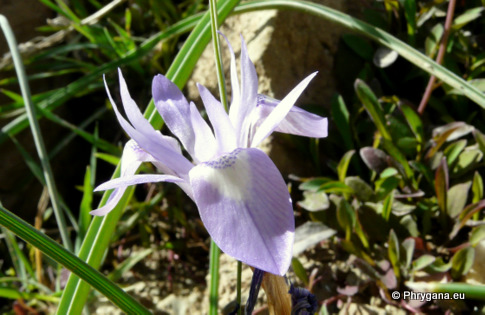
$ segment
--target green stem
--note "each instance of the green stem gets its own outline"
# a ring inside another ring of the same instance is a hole
[[[64,246],[69,250],[72,251],[72,243],[69,236],[65,219],[63,214],[60,209],[58,201],[58,195],[49,159],[44,143],[37,118],[35,106],[32,101],[30,89],[15,37],[7,19],[2,15],[0,15],[0,25],[3,31],[13,58],[15,68],[19,81],[21,91],[35,144],[42,166],[47,187],[58,226]]]
[[[6,209],[0,203],[0,224],[24,240],[40,250],[45,254],[84,280],[95,288],[121,309],[127,313],[144,314],[150,314],[150,312],[132,297],[98,271],[84,262],[76,256],[20,218]]]
[[[210,9],[211,27],[211,32],[214,49],[218,83],[221,102],[225,108],[226,112],[228,111],[227,94],[225,87],[225,83],[222,58],[218,31],[218,25],[219,27],[217,16],[217,5],[215,0],[209,0]]]
[[[211,240],[210,253],[210,261],[209,265],[210,279],[210,291],[209,315],[218,315],[218,297],[219,275],[219,262],[220,250],[213,240]]]

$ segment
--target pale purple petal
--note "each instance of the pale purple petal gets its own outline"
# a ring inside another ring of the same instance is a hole
[[[141,174],[137,175],[132,175],[113,179],[106,182],[98,186],[94,191],[102,191],[112,189],[125,187],[139,184],[143,184],[153,182],[179,182],[184,181],[180,178],[175,176],[170,175],[150,174]]]
[[[153,127],[143,116],[139,108],[136,103],[131,97],[125,80],[123,76],[120,68],[118,68],[119,79],[120,91],[121,98],[124,110],[130,122],[134,128],[142,133],[147,134],[151,133],[155,131]]]
[[[294,88],[274,109],[262,123],[257,130],[251,143],[251,147],[256,147],[263,140],[273,132],[279,124],[286,116],[291,109],[298,98],[313,78],[317,73],[317,71],[307,77]]]
[[[125,145],[122,156],[121,161],[121,165],[120,176],[123,177],[132,175],[136,173],[136,171],[142,162],[153,162],[154,158],[149,154],[140,148],[134,140],[129,140]],[[101,216],[105,215],[113,209],[117,204],[127,188],[125,187],[119,189],[115,189],[111,194],[106,204],[102,207],[97,209],[90,212],[90,214],[95,215]]]
[[[294,105],[283,121],[281,121],[274,131],[296,135],[317,138],[327,137],[328,131],[328,122],[327,118],[319,116],[304,110]],[[253,130],[259,127],[264,120],[281,101],[276,100],[263,95],[258,95],[258,105],[255,110],[255,116],[253,124]]]
[[[213,126],[218,148],[218,153],[226,153],[231,151],[236,148],[236,134],[233,126],[230,120],[221,103],[217,100],[214,97],[204,86],[197,84],[201,98],[203,102],[207,112],[207,114]]]
[[[89,212],[92,215],[99,216],[103,216],[107,214],[114,209],[120,200],[126,190],[126,188],[122,188],[124,189],[115,189],[111,194],[108,200],[104,206],[100,208],[94,210]]]
[[[237,116],[239,108],[240,96],[240,89],[238,77],[237,73],[236,60],[234,52],[232,47],[229,41],[226,36],[222,33],[218,31],[218,32],[225,40],[228,46],[230,53],[231,60],[230,64],[231,84],[231,92],[232,96],[231,105],[229,109],[229,117],[233,126],[236,126],[239,118]]]
[[[231,108],[231,115],[233,118],[234,127],[238,135],[238,147],[242,147],[244,148],[249,146],[248,139],[248,135],[251,121],[250,120],[250,115],[255,107],[256,107],[257,99],[258,79],[254,65],[249,58],[246,45],[241,35],[241,55],[240,59],[241,67],[241,82],[240,101],[235,103],[235,109]]]
[[[193,128],[197,131],[195,144],[194,147],[195,158],[196,162],[206,161],[212,158],[216,154],[217,146],[215,138],[213,133],[207,122],[203,119],[194,103],[192,101],[190,104],[190,111]]]
[[[120,124],[130,137],[147,152],[151,154],[155,159],[164,165],[173,172],[182,177],[187,175],[193,165],[181,154],[173,149],[173,143],[170,142],[159,133],[153,129],[149,132],[145,127],[142,131],[134,128],[126,121],[119,111],[110,93],[105,79],[105,84],[108,96],[111,102],[116,115]],[[136,106],[136,104],[129,104],[126,106]]]
[[[152,83],[152,93],[155,105],[163,120],[170,130],[182,143],[191,156],[194,156],[195,139],[196,137],[191,121],[191,113],[189,104],[185,97],[177,86],[163,75],[160,74],[155,76]]]
[[[238,149],[213,161],[201,164],[193,168],[189,174],[195,201],[197,205],[203,222],[209,233],[219,247],[227,254],[253,267],[275,274],[284,275],[288,269],[291,262],[292,248],[294,237],[294,218],[291,201],[286,184],[276,167],[266,154],[255,148]]]

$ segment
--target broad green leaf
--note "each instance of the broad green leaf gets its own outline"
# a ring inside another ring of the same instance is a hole
[[[434,256],[428,254],[424,254],[414,261],[413,260],[412,267],[414,271],[418,271],[432,264],[436,259]]]
[[[440,42],[444,32],[444,28],[442,23],[437,23],[431,30],[430,35],[426,38],[425,43],[425,51],[426,55],[430,57],[434,57],[437,52],[439,45]]]
[[[304,191],[303,194],[304,197],[303,201],[298,201],[297,204],[306,210],[311,212],[324,210],[329,208],[330,203],[328,197],[326,193],[322,191],[317,192],[309,191]]]
[[[455,177],[458,177],[480,166],[483,157],[483,153],[479,150],[471,148],[466,148],[458,157],[456,162],[451,170],[450,174]]]
[[[455,185],[448,190],[447,195],[447,212],[450,217],[453,218],[457,217],[462,211],[465,207],[468,196],[469,191],[472,184],[470,180],[469,182],[467,182]]]
[[[436,257],[435,261],[427,266],[425,267],[425,271],[429,273],[441,273],[446,272],[451,269],[451,261],[447,263],[444,262],[442,258],[443,257]]]
[[[401,257],[402,261],[401,262],[403,266],[407,269],[410,267],[412,260],[414,252],[415,246],[415,240],[412,238],[407,238],[402,244],[403,250],[404,248],[405,257]],[[403,258],[405,258],[404,262]]]
[[[319,222],[314,222],[308,221],[303,224],[295,229],[295,239],[293,247],[293,256],[298,256],[306,250],[318,244],[322,241],[327,239],[331,237],[338,232]]]
[[[342,137],[346,148],[350,150],[354,147],[352,139],[351,128],[349,120],[349,113],[345,104],[344,100],[342,96],[337,94],[338,95],[334,95],[331,101],[331,109],[332,117],[338,130]]]
[[[374,192],[372,188],[363,180],[360,177],[354,176],[350,177],[345,178],[345,184],[353,190],[353,193],[360,201],[365,202],[373,200],[374,196]]]
[[[386,121],[381,107],[376,96],[364,81],[357,79],[354,84],[357,95],[362,103],[363,103],[364,107],[374,122],[378,130],[384,139],[391,140],[391,136],[386,125]]]
[[[360,149],[359,153],[362,159],[369,169],[373,170],[377,173],[381,173],[384,170],[389,167],[389,158],[387,154],[381,150],[375,148],[369,147],[365,147]]]
[[[475,256],[475,249],[472,247],[461,248],[458,252],[456,252],[451,261],[452,266],[451,267],[451,274],[452,278],[457,279],[466,274],[467,274],[471,267],[472,267]]]
[[[448,163],[448,166],[451,167],[453,163],[466,146],[467,142],[467,140],[465,139],[461,139],[448,145],[443,151]]]
[[[344,182],[345,178],[346,177],[349,164],[355,152],[355,150],[351,150],[347,152],[346,152],[342,158],[341,159],[337,167],[338,173],[339,181]]]
[[[482,200],[478,202],[467,206],[467,207],[463,209],[459,215],[459,221],[455,223],[455,225],[451,233],[450,234],[450,239],[453,239],[458,233],[461,228],[476,214],[484,208],[485,208],[485,200]]]
[[[414,237],[418,237],[420,233],[417,223],[413,217],[413,216],[408,214],[403,216],[399,222],[399,223],[402,227],[406,229],[410,236]]]
[[[355,211],[347,201],[343,198],[342,198],[337,208],[337,219],[340,225],[344,230],[346,234],[346,240],[350,241],[351,234],[355,227],[357,219],[356,216]]]
[[[485,239],[485,225],[483,225],[473,229],[470,235],[470,236],[469,240],[471,245],[474,247],[480,243],[481,241]]]
[[[478,7],[467,10],[463,13],[455,18],[453,21],[453,23],[452,27],[455,29],[459,29],[474,20],[477,19],[482,16],[482,12],[485,8],[483,7]]]
[[[305,269],[299,260],[295,257],[292,258],[291,266],[296,276],[302,281],[305,286],[308,286],[309,281],[308,276]]]

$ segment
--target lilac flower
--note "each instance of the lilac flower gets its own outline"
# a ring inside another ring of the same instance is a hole
[[[156,107],[168,127],[192,158],[192,162],[183,156],[179,143],[175,138],[163,135],[154,129],[144,117],[130,95],[120,70],[119,75],[121,98],[128,121],[121,115],[106,86],[107,92],[121,126],[132,139],[125,146],[121,161],[121,176],[102,184],[96,190],[114,189],[106,205],[90,213],[94,215],[105,215],[114,208],[129,185],[152,182],[172,182],[180,186],[197,205],[201,218],[211,237],[225,253],[249,265],[274,274],[283,275],[290,266],[294,236],[294,216],[290,197],[285,181],[270,158],[256,147],[274,131],[314,137],[325,137],[327,133],[327,119],[294,107],[294,103],[316,73],[310,75],[299,84],[280,102],[257,94],[258,81],[254,66],[249,57],[243,40],[241,54],[241,87],[238,81],[235,58],[231,46],[231,65],[232,103],[228,115],[221,104],[205,87],[197,85],[213,129],[203,120],[194,103],[188,103],[176,85],[162,75],[158,75],[153,79],[152,92]],[[152,174],[134,175],[142,162],[151,162],[164,174]]]

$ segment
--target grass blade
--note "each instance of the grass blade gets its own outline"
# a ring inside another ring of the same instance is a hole
[[[6,209],[0,203],[0,224],[43,252],[57,262],[86,281],[100,292],[105,295],[108,299],[127,313],[146,314],[150,314],[149,311],[133,298],[99,272],[87,264],[57,243]]]
[[[38,154],[41,162],[46,183],[49,193],[52,205],[63,243],[67,249],[72,250],[72,245],[65,220],[64,215],[61,211],[58,201],[58,194],[54,180],[48,156],[37,119],[36,110],[32,102],[30,90],[26,77],[25,71],[18,49],[15,37],[9,24],[7,19],[2,15],[0,15],[0,24],[6,38],[14,63],[20,86],[31,128],[32,133]]]

